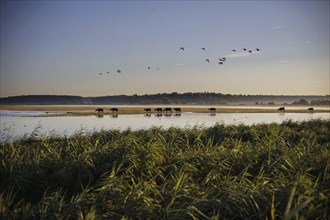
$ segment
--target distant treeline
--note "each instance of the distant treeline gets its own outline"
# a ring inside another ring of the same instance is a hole
[[[98,105],[121,104],[142,105],[165,104],[172,104],[183,105],[187,104],[200,105],[233,104],[262,104],[266,105],[277,104],[295,104],[330,105],[330,95],[322,96],[292,96],[260,95],[237,95],[205,92],[201,93],[178,93],[174,92],[172,93],[165,93],[138,95],[117,95],[113,96],[91,97],[56,95],[35,95],[17,96],[2,98],[0,98],[0,104],[3,105],[75,105]]]

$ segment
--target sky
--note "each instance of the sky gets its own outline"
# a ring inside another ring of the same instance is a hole
[[[37,1],[1,0],[0,51],[0,97],[22,95],[68,95],[93,96],[147,94],[179,92],[209,92],[238,94],[287,95],[330,95],[329,52],[329,1],[298,0],[294,1],[68,1]],[[223,56],[227,59],[221,66],[218,62]],[[242,48],[250,49],[253,53],[245,52]]]

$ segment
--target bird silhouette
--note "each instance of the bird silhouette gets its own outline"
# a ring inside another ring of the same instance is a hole
[[[204,60],[207,62],[210,62],[209,59]]]
[[[149,67],[146,68],[149,69],[150,69],[150,65]]]
[[[226,58],[224,57],[223,56],[222,61],[226,61]]]
[[[102,73],[99,73],[99,75],[102,75]]]
[[[206,49],[204,48],[202,48],[200,49],[206,51]]]
[[[156,70],[159,70],[161,68],[156,68]]]
[[[247,51],[247,49],[245,48],[242,49],[245,51]]]
[[[184,51],[184,47],[180,47],[180,50]]]
[[[121,69],[120,71],[118,68],[117,73],[121,73]]]
[[[236,52],[236,50],[232,50],[232,52]]]
[[[219,65],[223,65],[223,62],[219,62],[218,61]]]
[[[252,53],[252,50],[247,51],[250,53]]]
[[[260,49],[256,48],[256,51],[260,51]]]
[[[109,74],[109,72],[106,73]]]

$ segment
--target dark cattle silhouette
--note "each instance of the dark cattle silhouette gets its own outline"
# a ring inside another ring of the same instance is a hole
[[[285,111],[285,107],[281,107],[276,110],[280,111]]]
[[[232,50],[232,52],[236,52],[236,50]]]
[[[184,47],[180,47],[180,50],[184,51]]]
[[[162,108],[158,108],[154,109],[154,111],[158,112],[162,112]]]
[[[144,111],[147,112],[151,112],[151,108],[145,108]]]
[[[214,107],[207,109],[212,112],[215,112],[216,110],[216,108],[212,108]]]
[[[114,114],[114,112],[118,112],[118,108],[111,108],[110,111],[112,111]]]
[[[171,112],[172,110],[172,108],[167,107],[166,109],[165,107],[163,111],[167,112]]]
[[[181,112],[181,108],[174,108],[173,107],[174,111],[179,112]]]
[[[306,110],[310,111],[313,111],[315,109],[311,107]]]
[[[204,60],[207,62],[210,62],[209,59]]]
[[[95,112],[102,113],[104,112],[103,108],[97,108],[95,111]]]

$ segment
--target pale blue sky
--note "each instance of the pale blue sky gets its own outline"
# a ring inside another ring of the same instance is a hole
[[[239,94],[329,95],[329,1],[153,1],[1,1],[1,97],[17,95],[42,94],[96,96],[124,94],[138,94],[172,92],[215,92]],[[261,52],[246,56],[241,48],[253,49],[260,48]],[[227,61],[221,67],[218,63],[218,57],[227,57]],[[237,49],[236,55],[231,49]],[[118,68],[122,73],[115,73]],[[185,51],[178,50],[184,46]],[[207,50],[201,51],[202,46]],[[208,58],[210,63],[204,61]]]

